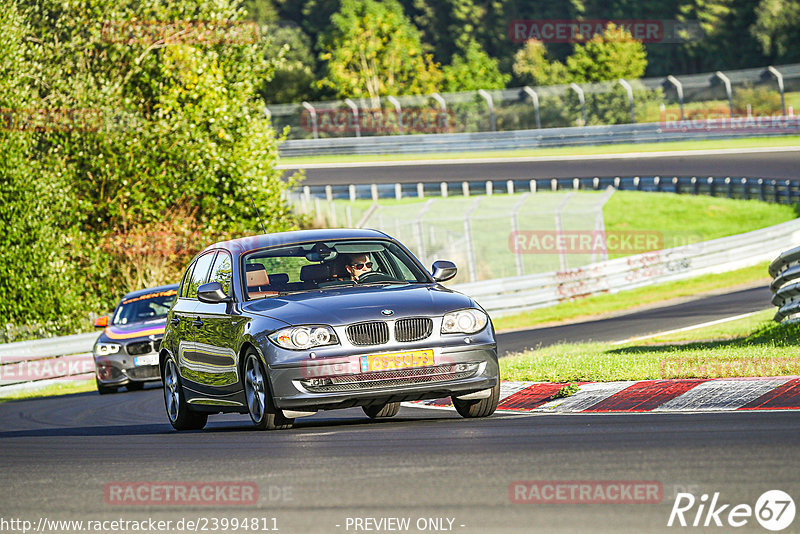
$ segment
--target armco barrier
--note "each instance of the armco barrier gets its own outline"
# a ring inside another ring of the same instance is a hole
[[[628,289],[746,267],[774,258],[776,254],[800,241],[800,218],[785,223],[747,233],[665,250],[614,259],[564,271],[454,285],[450,287],[472,297],[495,317],[555,304],[575,298],[605,293],[612,293]]]
[[[679,123],[674,127],[661,123],[630,124],[521,130],[496,132],[440,134],[401,135],[377,137],[358,137],[288,140],[280,145],[280,157],[337,155],[421,153],[486,151],[584,145],[698,140],[780,135],[797,135],[800,131],[800,116],[761,118],[760,122],[753,119],[739,118],[717,124],[706,122],[700,127],[681,128]]]
[[[772,304],[778,307],[774,320],[779,322],[786,318],[793,319],[796,314],[800,313],[800,246],[785,251],[772,261],[769,267],[769,273],[773,278],[770,288],[773,293]]]
[[[78,379],[91,379],[94,374],[94,363],[91,351],[98,334],[90,333],[48,339],[0,344],[0,395],[6,394],[22,389],[26,389],[40,385],[48,385],[58,381]]]

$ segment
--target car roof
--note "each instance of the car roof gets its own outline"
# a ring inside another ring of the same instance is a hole
[[[304,230],[283,232],[259,235],[219,242],[207,247],[203,252],[214,249],[224,249],[234,253],[239,253],[272,246],[279,246],[312,241],[365,238],[370,239],[385,239],[390,237],[386,234],[377,230],[367,229],[315,229],[313,230]]]
[[[121,300],[126,300],[130,298],[137,297],[146,294],[161,291],[169,290],[173,289],[177,290],[180,284],[171,284],[137,290],[129,293],[123,296]]]

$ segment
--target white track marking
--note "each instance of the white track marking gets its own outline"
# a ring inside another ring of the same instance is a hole
[[[724,323],[748,317],[762,312],[760,311],[743,314],[729,317],[717,320],[672,330],[659,332],[643,336],[635,337],[609,343],[612,345],[618,345],[647,339],[697,329]]]

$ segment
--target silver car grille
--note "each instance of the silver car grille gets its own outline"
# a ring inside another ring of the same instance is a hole
[[[372,322],[360,323],[348,326],[346,330],[347,336],[352,344],[361,346],[385,344],[389,341],[389,330],[387,324],[382,321],[376,321]]]
[[[125,373],[129,378],[141,380],[143,379],[158,378],[160,377],[160,369],[158,365],[149,365],[145,366],[141,366],[128,369],[124,370]]]
[[[425,339],[431,335],[433,328],[433,321],[428,318],[410,318],[406,319],[400,319],[395,322],[395,339],[400,342],[406,342],[417,341]]]
[[[318,393],[357,391],[442,382],[469,378],[475,375],[479,367],[479,363],[460,363],[432,366],[344,375],[335,375],[304,380],[300,382],[305,389],[311,392]]]

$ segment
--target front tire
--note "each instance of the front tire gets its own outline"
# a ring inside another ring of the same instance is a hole
[[[101,383],[96,376],[96,384],[99,395],[104,395],[118,392],[117,391],[117,387],[112,387],[106,386]]]
[[[208,414],[195,412],[190,409],[185,399],[178,372],[177,366],[173,357],[169,355],[162,369],[162,380],[164,384],[164,395],[166,412],[169,420],[174,429],[179,431],[186,430],[198,430],[203,428],[207,422]]]
[[[128,392],[143,390],[142,389],[144,388],[144,383],[142,382],[130,382],[125,386]]]
[[[362,408],[365,414],[371,419],[376,419],[389,418],[395,416],[398,412],[400,408],[400,402],[388,402],[390,403],[364,406]]]
[[[252,349],[247,352],[245,359],[244,377],[244,387],[248,408],[248,412],[257,430],[271,430],[290,429],[295,419],[286,418],[280,410],[276,409],[273,403],[266,374],[257,353]]]
[[[453,396],[452,399],[453,404],[459,414],[465,418],[473,418],[488,417],[494,413],[499,403],[500,387],[499,377],[497,383],[492,389],[491,395],[488,398],[476,400],[461,400]]]

